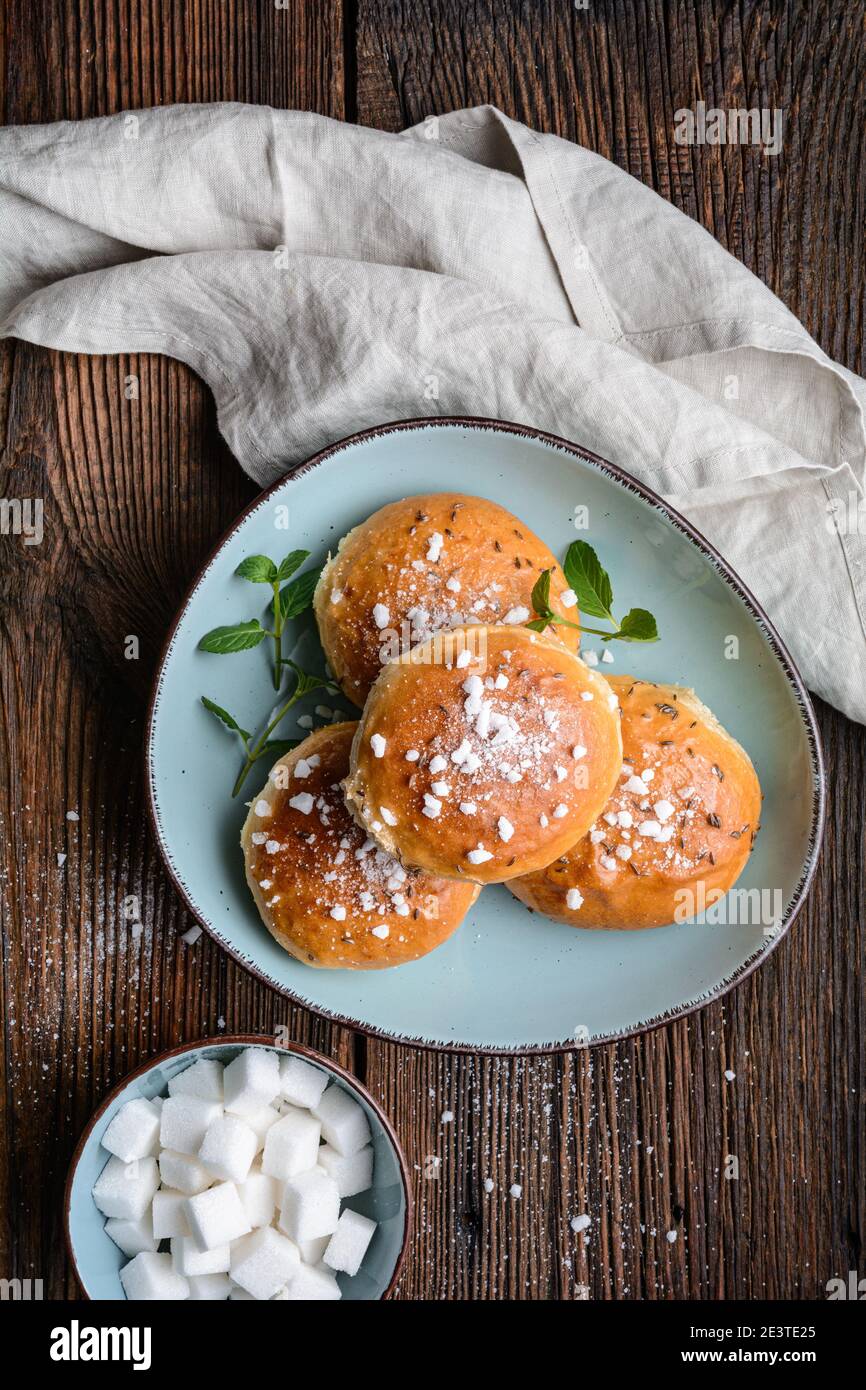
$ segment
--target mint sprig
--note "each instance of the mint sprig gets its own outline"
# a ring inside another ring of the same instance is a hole
[[[298,549],[287,554],[278,565],[267,556],[257,554],[246,557],[237,567],[235,574],[251,583],[269,585],[273,594],[269,610],[272,615],[272,627],[264,627],[258,619],[247,620],[213,629],[200,640],[199,649],[216,654],[232,654],[257,647],[266,637],[273,641],[273,686],[279,691],[283,674],[282,638],[286,622],[302,613],[310,604],[321,571],[313,570],[295,578],[291,578],[310,555],[310,551]]]
[[[297,745],[300,740],[272,739],[271,736],[290,709],[303,697],[316,689],[325,688],[335,694],[339,693],[338,688],[328,680],[305,671],[287,658],[283,664],[289,665],[295,674],[295,686],[289,698],[284,702],[257,739],[236,720],[229,712],[207,697],[201,696],[201,703],[229,730],[239,736],[245,752],[245,761],[236,779],[232,792],[232,798],[238,795],[250,770],[259,759],[266,755],[275,760]]]
[[[543,631],[549,626],[565,626],[599,637],[606,642],[618,639],[631,642],[652,642],[660,640],[655,617],[645,609],[633,608],[619,621],[614,617],[612,584],[593,547],[583,541],[575,541],[569,547],[562,570],[570,588],[574,591],[581,613],[604,619],[611,624],[613,631],[606,631],[574,622],[553,611],[550,606],[551,570],[543,571],[533,588],[531,601],[536,616],[525,625],[536,631]]]

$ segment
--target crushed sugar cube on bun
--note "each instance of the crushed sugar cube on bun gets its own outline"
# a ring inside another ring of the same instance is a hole
[[[747,861],[759,824],[762,799],[758,779],[748,755],[690,689],[620,676],[607,678],[621,703],[624,765],[615,790],[587,836],[546,868],[509,884],[511,891],[529,907],[551,918],[581,928],[629,930],[656,927],[690,919],[715,904],[735,883]]]
[[[265,788],[252,802],[241,836],[247,880],[265,925],[278,942],[300,962],[322,968],[379,969],[418,959],[436,948],[455,931],[479,893],[477,887],[406,868],[355,824],[344,801],[341,785],[349,770],[350,749],[357,725],[341,722],[316,731],[272,766]]]
[[[622,756],[617,701],[605,679],[555,639],[518,625],[469,626],[435,636],[383,667],[369,697],[354,740],[346,796],[353,813],[378,844],[401,860],[436,874],[485,883],[500,882],[550,863],[584,834],[604,806],[620,773]]]
[[[346,535],[322,572],[314,597],[315,614],[328,665],[348,698],[361,709],[382,665],[440,630],[466,624],[523,623],[532,617],[532,589],[544,569],[551,570],[550,607],[561,616],[578,621],[577,603],[552,552],[522,521],[491,500],[459,494],[443,493],[411,497],[386,505]],[[575,628],[557,627],[556,635],[570,650],[577,650],[578,634]]]

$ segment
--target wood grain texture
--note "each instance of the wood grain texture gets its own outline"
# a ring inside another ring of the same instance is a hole
[[[221,1030],[270,1033],[278,1024],[354,1068],[393,1117],[414,1174],[418,1221],[399,1296],[412,1299],[744,1298],[821,1296],[828,1278],[862,1268],[866,1191],[863,829],[866,746],[861,729],[821,707],[831,797],[829,830],[814,888],[796,927],[762,969],[723,1002],[636,1040],[557,1058],[508,1060],[429,1053],[356,1038],[291,1007],[232,963],[205,935],[191,946],[180,939],[191,924],[162,870],[145,818],[140,758],[146,701],[161,640],[200,559],[254,492],[221,443],[209,394],[187,368],[161,357],[82,358],[7,343],[0,353],[0,496],[44,498],[46,538],[38,548],[0,537],[0,797],[4,1131],[0,1154],[0,1275],[42,1277],[53,1299],[74,1292],[60,1242],[59,1201],[69,1152],[95,1103],[133,1065],[173,1043]],[[0,98],[7,123],[71,119],[171,101],[241,100],[307,108],[395,130],[424,116],[482,101],[600,151],[697,218],[786,301],[828,352],[860,371],[864,314],[864,3],[591,3],[586,11],[552,0],[360,0],[353,4],[245,0],[47,0],[38,9],[10,0],[0,30]],[[676,146],[672,113],[695,103],[783,107],[785,153],[776,161],[749,147]],[[128,635],[140,637],[139,659],[124,658]],[[138,378],[138,399],[126,399],[127,378]]]

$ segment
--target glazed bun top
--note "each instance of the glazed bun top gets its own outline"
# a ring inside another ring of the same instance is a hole
[[[242,836],[248,883],[267,928],[282,946],[303,963],[326,968],[379,969],[417,959],[436,947],[456,930],[478,893],[474,885],[439,879],[400,865],[393,856],[377,848],[351,817],[343,799],[341,781],[347,774],[355,723],[341,723],[318,730],[273,765],[265,788],[252,802]]]
[[[510,886],[518,897],[537,910],[576,926],[628,929],[663,925],[696,916],[731,887],[747,861],[760,820],[761,796],[757,775],[747,754],[689,688],[645,682],[629,676],[607,677],[619,699],[622,714],[623,770],[612,796],[586,836],[558,861]],[[701,884],[690,912],[690,898],[676,891]]]
[[[402,860],[437,874],[488,883],[503,881],[550,862],[584,834],[605,803],[622,769],[618,704],[605,680],[555,639],[520,626],[463,627],[437,636],[384,667],[371,693],[353,745],[351,774],[346,784],[347,799],[357,819],[380,844]]]
[[[532,588],[544,569],[551,570],[550,608],[577,622],[575,599],[552,552],[526,525],[501,506],[482,498],[448,492],[407,498],[386,505],[342,539],[337,554],[325,566],[313,600],[323,646],[330,667],[347,696],[361,708],[382,664],[441,630],[463,624],[522,623],[532,616]],[[563,626],[556,629],[557,638],[576,651],[578,633]]]

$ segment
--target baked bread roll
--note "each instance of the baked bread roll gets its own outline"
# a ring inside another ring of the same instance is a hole
[[[340,783],[347,773],[355,723],[341,723],[319,729],[273,765],[265,788],[252,802],[241,836],[248,884],[265,925],[281,946],[302,963],[323,968],[380,969],[417,959],[432,951],[455,931],[480,891],[475,885],[438,878],[401,866],[393,856],[378,849],[353,820],[345,804]]]
[[[745,865],[759,825],[762,793],[750,758],[694,693],[685,687],[649,683],[627,676],[607,677],[621,704],[624,765],[618,786],[587,837],[546,868],[510,884],[512,892],[529,907],[559,921],[582,928],[636,930],[688,920],[713,905],[735,883]]]
[[[576,601],[552,552],[515,516],[487,499],[451,493],[410,497],[384,506],[340,541],[338,552],[325,566],[313,599],[321,640],[330,669],[349,699],[361,709],[382,665],[438,631],[466,623],[524,622],[532,616],[531,590],[543,570],[551,569],[550,607],[561,615],[578,622]],[[555,633],[572,651],[578,648],[578,631],[559,626]]]
[[[621,746],[617,702],[607,683],[557,640],[519,625],[471,626],[439,634],[383,668],[371,692],[354,740],[346,796],[355,817],[381,846],[404,862],[438,875],[487,883],[503,881],[543,866],[566,851],[586,831],[603,808],[621,771]]]

